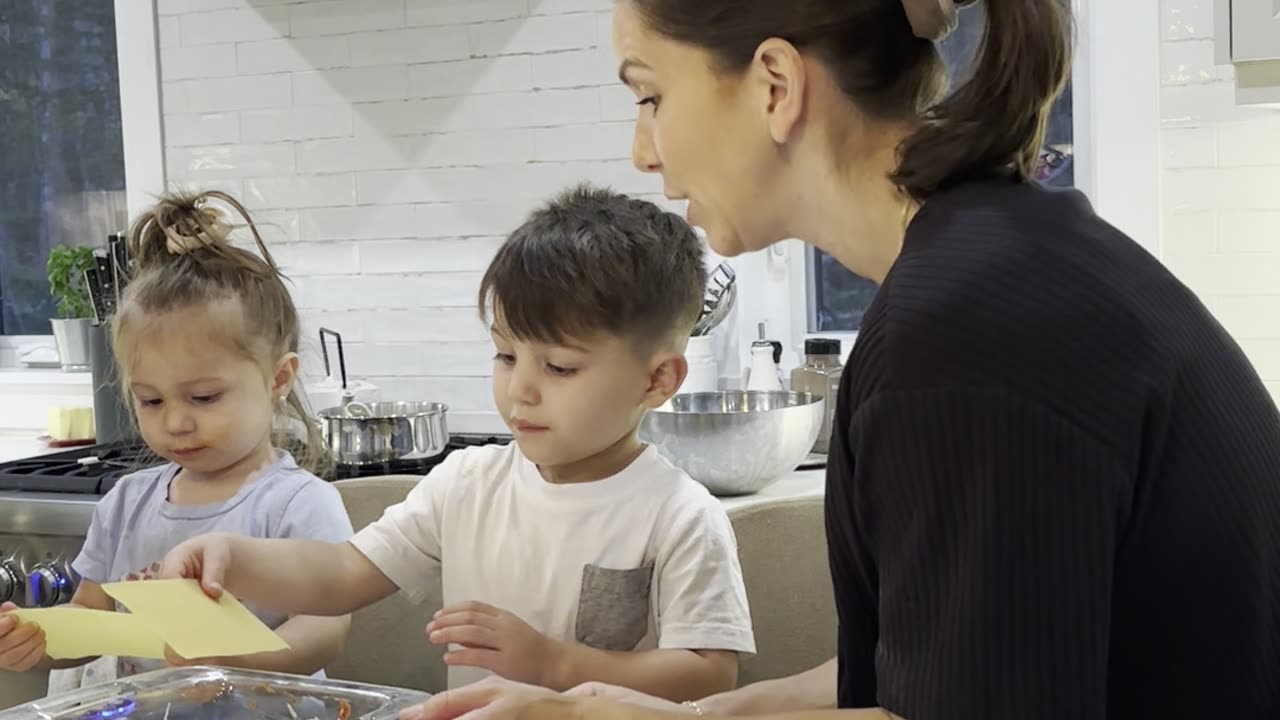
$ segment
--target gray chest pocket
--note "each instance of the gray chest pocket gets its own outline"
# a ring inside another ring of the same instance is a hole
[[[634,649],[647,634],[649,621],[649,601],[654,566],[650,564],[640,568],[625,570],[611,569],[590,565],[584,566],[575,633],[578,642],[593,648],[610,651],[629,651]]]

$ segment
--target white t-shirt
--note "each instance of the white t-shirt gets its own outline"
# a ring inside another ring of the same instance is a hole
[[[513,444],[456,451],[417,485],[404,502],[388,509],[382,518],[355,535],[351,542],[416,603],[423,600],[433,565],[440,562],[444,605],[479,601],[513,613],[545,636],[607,650],[695,649],[755,653],[755,644],[735,536],[724,508],[709,492],[648,447],[631,465],[613,477],[590,483],[557,485],[544,481],[537,468]],[[450,667],[450,688],[467,684],[490,674],[479,669]]]

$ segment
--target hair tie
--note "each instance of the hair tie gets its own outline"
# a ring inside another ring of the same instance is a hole
[[[955,30],[958,25],[959,8],[972,4],[973,0],[901,0],[915,36],[937,43]]]
[[[205,248],[225,243],[232,228],[223,218],[222,213],[216,209],[200,207],[196,212],[204,222],[194,221],[192,229],[194,233],[188,234],[180,231],[178,227],[169,225],[162,226],[167,241],[166,248],[173,255],[184,255]]]

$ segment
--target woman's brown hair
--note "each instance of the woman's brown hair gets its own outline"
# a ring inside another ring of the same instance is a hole
[[[133,262],[130,278],[111,326],[112,342],[122,373],[128,369],[122,354],[122,336],[142,317],[207,305],[231,298],[239,303],[243,333],[233,341],[246,357],[268,368],[287,353],[299,352],[300,320],[284,278],[245,207],[233,197],[217,190],[198,193],[181,192],[164,195],[152,209],[139,216],[128,231],[127,242]],[[333,460],[304,400],[297,381],[277,412],[277,426],[281,431],[273,440],[278,447],[289,447],[300,467],[319,473],[327,470]],[[231,226],[224,213],[211,203],[218,202],[242,218],[256,245],[257,254],[231,244]],[[290,443],[284,432],[290,422],[303,424],[307,437],[302,447]]]
[[[932,38],[919,36],[919,16],[909,19],[905,3],[933,2],[942,8],[973,3],[948,0],[628,0],[653,29],[669,38],[708,50],[724,71],[742,71],[749,65],[760,42],[777,37],[822,60],[855,106],[874,119],[888,121],[918,120],[921,126],[899,146],[899,165],[890,178],[914,199],[923,200],[939,191],[971,179],[996,176],[1031,179],[1040,153],[1050,106],[1064,88],[1070,72],[1070,13],[1061,0],[984,0],[987,24],[973,74],[944,100],[945,69]]]

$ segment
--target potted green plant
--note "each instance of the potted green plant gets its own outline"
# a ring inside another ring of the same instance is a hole
[[[91,248],[60,245],[51,250],[46,267],[51,294],[56,301],[58,317],[50,319],[61,363],[64,372],[84,372],[90,369],[89,351],[91,322],[93,310],[88,289],[85,284],[84,273],[95,268],[95,259]]]

